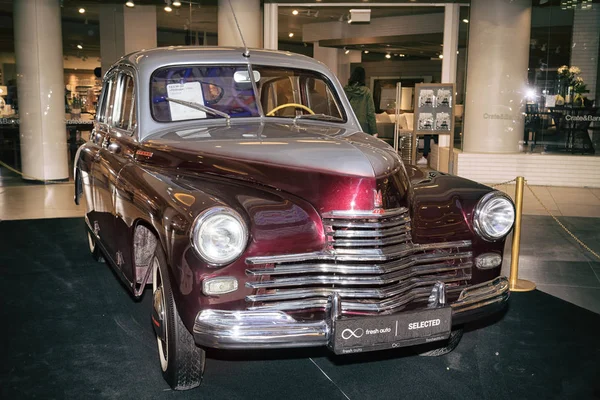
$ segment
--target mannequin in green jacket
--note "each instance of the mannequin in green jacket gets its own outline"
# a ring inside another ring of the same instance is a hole
[[[377,130],[375,114],[375,108],[373,98],[370,89],[365,86],[365,69],[359,66],[354,69],[348,82],[348,84],[343,88],[347,96],[363,131],[376,137],[377,137]]]

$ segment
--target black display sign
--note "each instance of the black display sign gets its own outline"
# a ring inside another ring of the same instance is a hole
[[[337,354],[345,354],[401,347],[444,340],[450,336],[452,311],[450,307],[439,308],[381,316],[340,319],[334,322],[334,332],[333,351]]]

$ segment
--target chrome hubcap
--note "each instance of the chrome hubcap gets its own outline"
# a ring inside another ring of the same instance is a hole
[[[152,322],[157,338],[157,343],[159,352],[159,356],[162,370],[166,372],[168,365],[168,340],[167,321],[165,317],[165,300],[163,290],[163,283],[158,261],[155,257],[152,264],[153,272],[153,301]]]
[[[152,322],[157,336],[161,341],[165,341],[164,324],[164,302],[163,291],[162,287],[158,287],[154,293],[153,300],[153,305]]]

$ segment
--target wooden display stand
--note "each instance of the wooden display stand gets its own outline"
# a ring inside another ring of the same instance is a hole
[[[419,136],[428,135],[449,135],[448,172],[453,173],[453,158],[454,130],[455,108],[454,102],[455,98],[455,84],[451,83],[433,84],[435,83],[421,83],[415,85],[415,107],[412,146],[412,160],[416,165],[417,145]]]

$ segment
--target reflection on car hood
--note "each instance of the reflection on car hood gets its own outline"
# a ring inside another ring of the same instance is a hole
[[[166,146],[182,154],[216,155],[233,160],[265,163],[299,169],[312,170],[362,177],[376,177],[390,172],[395,163],[393,151],[386,145],[373,137],[359,132],[355,133],[342,129],[307,124],[303,122],[296,125],[268,123],[263,125],[258,124],[211,127],[172,131],[155,136],[146,143],[152,147],[164,148]]]
[[[295,194],[308,200],[323,211],[327,209],[373,209],[373,190],[378,187],[376,182],[396,172],[406,176],[401,161],[387,144],[361,132],[350,132],[343,129],[302,122],[296,125],[275,123],[221,126],[172,131],[155,135],[146,142],[144,150],[154,155],[145,162],[172,168],[176,167],[180,172],[205,173],[256,182]]]

